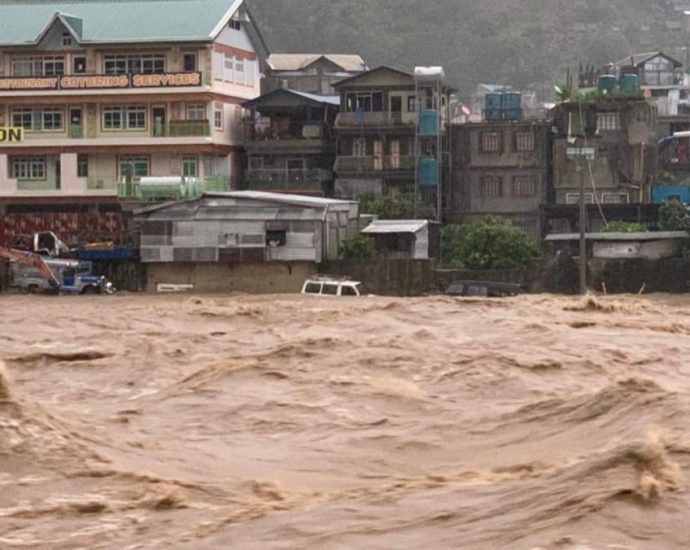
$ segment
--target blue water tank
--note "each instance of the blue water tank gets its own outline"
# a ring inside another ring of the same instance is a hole
[[[670,184],[668,185],[662,184],[652,186],[651,195],[652,203],[657,204],[661,204],[675,200],[683,204],[690,204],[690,185],[676,184]]]
[[[615,90],[616,86],[616,77],[613,75],[605,74],[599,76],[598,83],[598,91],[601,93],[605,93],[609,94]]]
[[[489,109],[485,110],[485,120],[490,122],[494,122],[503,120],[503,108],[498,108],[496,109]]]
[[[625,94],[629,96],[635,96],[639,95],[640,91],[639,77],[635,74],[623,74],[620,78],[620,91]]]
[[[436,158],[430,157],[425,157],[420,159],[419,164],[419,182],[421,187],[430,187],[438,185],[438,162]]]
[[[439,120],[438,111],[432,110],[425,110],[420,113],[419,120],[419,131],[420,135],[426,135],[428,136],[437,135],[439,130]]]
[[[510,121],[517,121],[522,119],[522,111],[521,107],[522,103],[522,94],[519,92],[507,92],[503,94],[503,119]]]

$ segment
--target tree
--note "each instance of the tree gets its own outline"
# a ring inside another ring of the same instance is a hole
[[[541,257],[541,253],[536,243],[523,231],[507,222],[490,217],[479,223],[459,225],[449,225],[444,228],[442,235],[442,249],[443,257],[447,263],[455,267],[469,269],[503,269],[524,266]]]
[[[376,251],[374,240],[368,236],[360,234],[353,237],[342,242],[338,251],[338,255],[341,260],[364,260],[374,258]]]
[[[414,217],[414,202],[409,198],[402,196],[388,196],[368,195],[361,198],[360,203],[360,213],[374,215],[381,219],[408,219]]]
[[[674,199],[661,205],[658,212],[658,224],[661,229],[667,231],[686,231],[690,229],[690,217],[689,219],[687,208]]]

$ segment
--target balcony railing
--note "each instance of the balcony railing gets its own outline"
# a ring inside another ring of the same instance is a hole
[[[369,156],[365,157],[351,156],[338,156],[336,160],[335,170],[340,173],[363,172],[402,171],[414,171],[415,165],[415,157],[406,155],[388,155],[384,156]]]
[[[305,190],[320,191],[322,188],[322,184],[332,180],[332,174],[331,170],[315,169],[249,169],[246,175],[246,184],[247,188],[264,190],[268,189],[281,190]]]
[[[74,139],[78,139],[83,138],[83,129],[82,125],[75,124],[71,124],[69,128],[69,137]]]
[[[245,139],[252,141],[274,141],[309,140],[320,140],[328,138],[328,129],[324,124],[313,123],[302,121],[290,121],[289,125],[284,128],[279,128],[271,125],[263,126],[254,121],[248,120],[245,123]]]
[[[170,120],[166,128],[165,126],[154,127],[154,137],[206,137],[210,136],[210,124],[209,120]]]
[[[372,126],[373,127],[392,127],[404,125],[414,126],[415,121],[403,122],[402,113],[398,112],[345,112],[339,114],[336,119],[336,127],[342,128],[347,127]]]

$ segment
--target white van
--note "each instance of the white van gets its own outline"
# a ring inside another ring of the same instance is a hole
[[[316,276],[305,281],[301,293],[304,294],[324,296],[343,296],[356,297],[368,295],[364,286],[361,282],[351,280],[346,278],[342,278],[323,276]]]

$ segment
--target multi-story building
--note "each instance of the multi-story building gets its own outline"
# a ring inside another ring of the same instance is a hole
[[[451,151],[452,159],[450,219],[465,222],[483,218],[489,215],[506,219],[536,239],[542,238],[540,208],[548,202],[550,185],[550,158],[551,148],[550,123],[543,121],[512,121],[469,123],[451,126]]]
[[[373,194],[415,193],[417,157],[425,152],[416,150],[417,126],[419,121],[418,112],[424,111],[431,115],[431,126],[444,128],[448,119],[449,96],[452,90],[443,86],[439,95],[430,88],[426,89],[423,97],[417,97],[417,83],[413,74],[382,66],[336,83],[334,87],[340,95],[341,107],[336,122],[337,145],[335,170],[336,174],[335,189],[339,196],[354,197]]]
[[[651,186],[657,171],[657,156],[656,135],[657,109],[645,99],[610,98],[608,99],[562,103],[555,108],[553,122],[553,200],[547,217],[552,220],[559,218],[569,221],[570,227],[553,226],[568,232],[572,229],[578,216],[577,211],[580,200],[580,185],[585,182],[585,201],[592,211],[603,212],[608,220],[613,219],[605,213],[610,210],[614,219],[632,215],[633,219],[640,215],[636,205],[648,204]],[[581,148],[589,149],[594,158],[587,159],[587,154],[578,155],[578,150],[584,153]]]
[[[282,54],[271,54],[266,61],[265,75],[262,84],[262,89],[264,93],[280,88],[285,88],[320,95],[330,95],[334,94],[333,84],[344,79],[368,70],[365,62],[359,55],[341,54]]]
[[[238,150],[242,142],[243,102],[259,94],[262,59],[267,55],[266,47],[243,0],[137,0],[122,2],[99,0],[29,2],[10,0],[0,3],[0,127],[12,128],[13,142],[0,143],[0,203],[6,214],[21,210],[48,211],[117,202],[119,188],[121,198],[138,197],[137,184],[141,177],[189,178],[200,188],[230,189],[237,178]]]
[[[248,157],[244,180],[245,189],[307,194],[328,195],[332,194],[333,168],[335,153],[335,139],[333,133],[333,125],[340,106],[339,96],[325,96],[279,88],[243,104],[249,113],[246,123],[244,144]]]

